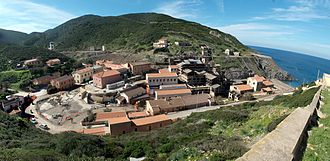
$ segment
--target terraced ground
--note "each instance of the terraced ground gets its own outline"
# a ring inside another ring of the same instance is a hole
[[[322,91],[322,95],[324,98],[323,102],[325,103],[321,106],[321,112],[323,113],[323,117],[319,119],[319,127],[316,127],[311,130],[311,133],[308,139],[306,152],[305,153],[303,159],[303,161],[324,161],[329,160],[330,156],[330,128],[329,130],[330,124],[330,90],[329,88],[327,89]]]

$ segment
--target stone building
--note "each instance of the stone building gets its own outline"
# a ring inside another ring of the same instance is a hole
[[[53,79],[51,81],[51,85],[55,87],[55,88],[59,90],[63,90],[68,89],[74,86],[74,78],[71,76],[66,75],[55,79]]]

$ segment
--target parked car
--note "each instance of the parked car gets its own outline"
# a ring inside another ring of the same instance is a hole
[[[49,127],[45,124],[40,124],[39,126],[40,128],[45,130],[49,130]]]
[[[32,119],[31,117],[31,123],[34,124],[38,124],[37,120],[35,120],[37,119],[33,117]]]

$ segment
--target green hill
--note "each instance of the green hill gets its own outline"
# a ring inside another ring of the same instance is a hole
[[[175,36],[176,40],[184,40],[192,42],[195,45],[206,44],[217,50],[221,51],[226,48],[232,48],[240,51],[244,51],[248,49],[234,37],[217,30],[192,22],[174,18],[164,14],[148,13],[142,13],[138,14],[130,14],[118,16],[112,16],[104,17],[92,15],[87,15],[73,19],[53,29],[51,29],[43,33],[30,35],[30,38],[25,43],[25,45],[34,45],[46,48],[49,42],[55,42],[57,50],[61,51],[66,50],[84,50],[91,46],[99,47],[105,45],[108,49],[112,51],[120,49],[125,49],[133,51],[150,50],[152,46],[152,43],[163,37],[171,37]]]
[[[205,44],[212,48],[213,57],[214,63],[220,64],[221,68],[225,71],[225,75],[230,79],[238,79],[245,78],[253,72],[259,74],[272,78],[276,78],[282,80],[289,80],[293,78],[286,72],[280,69],[271,58],[260,57],[251,55],[253,51],[241,43],[233,36],[197,23],[171,17],[167,15],[154,13],[136,13],[117,16],[110,16],[104,17],[93,15],[86,15],[68,21],[53,29],[50,29],[42,33],[22,34],[27,36],[20,39],[14,33],[12,38],[7,38],[6,41],[18,44],[21,44],[21,40],[24,40],[23,46],[28,46],[21,49],[31,48],[40,50],[48,47],[49,42],[55,42],[55,52],[68,51],[72,53],[71,56],[79,61],[90,60],[94,59],[88,55],[77,58],[73,51],[89,50],[90,46],[99,49],[104,45],[107,51],[132,54],[139,53],[154,63],[158,62],[163,63],[163,54],[150,55],[153,50],[152,43],[157,41],[162,38],[167,38],[172,45],[165,51],[167,56],[177,55],[183,53],[194,53],[196,56],[201,53],[200,45]],[[49,53],[49,51],[41,52],[17,52],[13,49],[12,52],[6,52],[17,56],[13,57],[19,59],[26,58],[27,53],[34,55]],[[236,57],[228,57],[222,52],[226,49],[230,49],[239,52],[244,56],[240,58]],[[192,45],[188,47],[181,47],[174,45],[175,41],[189,42]],[[57,54],[45,54],[48,56]]]
[[[23,46],[14,44],[10,44],[0,43],[0,72],[8,70],[13,69],[15,68],[16,64],[28,59],[37,58],[44,62],[48,60],[49,59],[55,58],[59,58],[63,61],[67,61],[71,59],[62,54],[57,52],[48,50],[43,48],[31,46]]]
[[[28,34],[20,32],[8,30],[0,29],[0,43],[7,43],[22,44],[29,36]]]

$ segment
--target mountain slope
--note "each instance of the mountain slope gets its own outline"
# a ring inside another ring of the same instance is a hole
[[[99,49],[104,45],[108,51],[117,52],[128,51],[128,53],[142,53],[150,56],[150,53],[154,53],[152,43],[157,41],[162,38],[168,39],[171,44],[168,51],[164,54],[170,56],[179,56],[185,53],[192,53],[196,58],[201,52],[200,45],[205,44],[212,48],[214,63],[220,64],[223,70],[225,70],[229,79],[244,78],[252,73],[261,74],[268,77],[284,80],[292,79],[291,77],[277,66],[272,59],[259,58],[253,57],[253,51],[241,43],[233,36],[197,23],[171,17],[167,15],[154,13],[136,13],[117,16],[110,16],[104,17],[93,15],[86,15],[68,21],[53,29],[48,30],[42,33],[32,33],[28,35],[23,44],[26,46],[33,46],[46,49],[50,41],[55,43],[55,49],[57,52],[68,51],[68,53],[75,51],[88,50],[92,47]],[[244,58],[230,58],[223,53],[224,49],[229,49],[241,52]],[[176,41],[188,42],[192,45],[188,47],[179,47],[173,44]],[[156,54],[151,56],[157,56],[162,59],[154,59],[164,63],[163,54]],[[15,44],[19,44],[18,40],[13,38],[12,40],[17,40]],[[88,55],[85,60],[90,59]]]
[[[167,37],[171,35],[180,35],[185,39],[202,44],[207,44],[216,49],[233,48],[242,51],[249,50],[234,37],[219,31],[196,23],[174,18],[163,14],[149,13],[143,13],[139,14],[130,14],[118,16],[113,16],[103,17],[92,15],[88,15],[73,19],[55,28],[38,35],[35,35],[25,42],[26,45],[36,45],[45,48],[50,41],[55,42],[57,50],[61,51],[66,50],[82,50],[86,49],[90,46],[100,46],[105,45],[109,50],[126,49],[135,51],[140,48],[150,51],[151,43],[154,42],[163,37]]]
[[[0,43],[0,72],[3,71],[9,70],[16,67],[16,64],[20,63],[22,61],[29,59],[38,58],[42,61],[44,62],[48,60],[48,59],[57,58],[61,59],[63,61],[68,61],[69,59],[68,57],[60,53],[42,48],[33,46],[23,46],[14,44],[10,44]]]
[[[15,31],[0,29],[0,43],[8,43],[21,44],[27,39],[29,35],[25,33]]]

